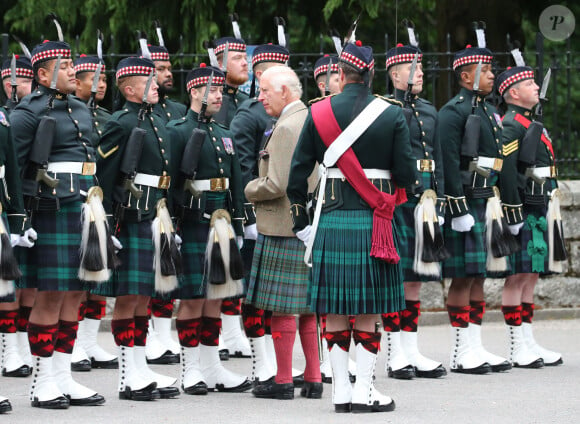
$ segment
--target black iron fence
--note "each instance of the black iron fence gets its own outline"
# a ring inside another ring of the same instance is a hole
[[[548,93],[549,101],[544,108],[544,125],[549,129],[558,163],[560,179],[580,179],[580,142],[577,137],[580,129],[580,79],[576,77],[580,69],[580,60],[577,53],[571,50],[570,39],[556,50],[546,52],[544,56],[524,54],[527,63],[535,69],[538,86],[547,70],[551,69],[552,77]],[[447,47],[445,52],[423,52],[423,61],[424,83],[422,96],[439,108],[458,91],[452,66],[454,52],[451,51],[450,35],[447,35]],[[180,48],[172,57],[175,93],[171,97],[185,102],[187,98],[185,90],[185,78],[190,69],[201,62],[207,62],[207,55],[186,53]],[[304,101],[320,95],[313,78],[313,65],[322,53],[306,53],[292,52],[290,66],[295,70],[302,82]],[[375,46],[375,76],[373,84],[373,91],[382,94],[390,92],[390,87],[386,70],[384,66],[386,53],[389,47],[389,39],[385,34],[384,51]],[[115,67],[119,60],[132,54],[116,52],[114,38],[109,43],[109,50],[104,56],[110,83],[112,84]],[[513,63],[509,52],[494,52],[493,72],[497,75]],[[103,105],[113,110],[119,106],[115,89],[111,89]],[[9,39],[7,34],[1,34],[2,61],[9,57]],[[80,55],[78,38],[73,44],[73,49],[76,56]],[[497,103],[499,99],[492,94],[492,101]],[[321,52],[323,44],[321,37]]]

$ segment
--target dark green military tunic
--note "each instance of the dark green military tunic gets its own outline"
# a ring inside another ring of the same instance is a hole
[[[2,208],[1,218],[8,233],[23,234],[28,225],[27,215],[24,210],[22,195],[20,174],[14,149],[11,133],[11,128],[8,116],[8,111],[4,108],[0,106],[0,204]],[[0,302],[10,302],[14,300],[14,294],[4,296],[0,296]]]
[[[466,120],[472,112],[472,91],[463,88],[439,111],[438,130],[443,156],[444,173],[447,204],[444,230],[446,246],[452,256],[444,262],[443,275],[448,278],[473,276],[482,277],[486,276],[485,211],[487,198],[493,195],[492,187],[497,181],[497,172],[492,171],[490,178],[485,178],[472,172],[468,172],[461,164],[461,148]],[[475,114],[481,118],[481,123],[478,152],[480,157],[502,159],[502,129],[501,118],[495,108],[483,98],[479,98]],[[460,217],[468,213],[473,216],[475,223],[470,232],[458,232],[451,229],[452,218]]]
[[[160,96],[159,102],[153,106],[153,113],[160,117],[162,121],[166,124],[171,120],[178,119],[182,117],[186,114],[187,110],[186,106],[180,103],[171,100],[166,96],[162,97]]]
[[[346,315],[371,314],[398,311],[404,308],[404,300],[401,267],[370,257],[373,212],[348,182],[340,179],[329,179],[312,255],[312,285],[310,291],[310,304],[314,312]],[[409,131],[400,108],[391,106],[362,134],[352,147],[363,168],[372,168],[392,171],[392,180],[374,180],[375,187],[394,194],[394,183],[401,188],[409,187],[415,180],[416,161],[412,155],[409,139]],[[309,223],[305,211],[307,200],[307,180],[317,162],[322,163],[326,148],[316,129],[310,111],[293,156],[287,192],[292,206],[295,232],[301,230]],[[347,84],[341,93],[331,98],[332,109],[340,128],[344,130],[352,120],[352,111],[361,90],[368,93],[365,100],[366,105],[375,99],[363,84]],[[396,224],[392,224],[396,243],[397,234]]]
[[[223,100],[222,109],[215,115],[214,119],[220,124],[228,128],[230,127],[230,124],[233,119],[237,109],[244,102],[249,99],[249,95],[241,91],[237,88],[230,86],[226,84],[224,88],[223,95]],[[227,111],[221,110],[227,107]]]
[[[197,112],[189,110],[186,116],[181,119],[171,121],[167,126],[172,145],[174,157],[181,159],[193,130],[198,127],[207,133],[201,151],[196,177],[197,181],[218,178],[229,178],[229,190],[211,191],[204,191],[198,199],[183,189],[183,176],[176,177],[174,181],[180,181],[172,187],[175,211],[180,223],[180,227],[183,243],[181,249],[183,259],[184,271],[176,298],[187,299],[205,296],[204,264],[209,228],[209,220],[214,210],[222,208],[228,210],[232,218],[232,225],[237,236],[243,236],[243,204],[244,200],[242,179],[238,157],[229,131],[211,119],[199,123]],[[173,165],[178,169],[181,164],[176,161]],[[174,176],[180,174],[176,169]]]
[[[40,290],[82,290],[86,287],[78,280],[79,256],[78,251],[81,242],[80,223],[81,204],[88,189],[97,182],[94,176],[68,172],[58,173],[48,172],[60,181],[55,190],[42,182],[38,183],[28,179],[23,180],[23,194],[32,211],[31,225],[38,232],[38,239],[33,247],[28,252],[27,274],[23,285],[27,287],[36,287]],[[48,159],[49,164],[61,162],[94,163],[96,159],[96,153],[91,141],[93,128],[90,113],[86,105],[74,97],[57,93],[52,110],[47,109],[51,91],[40,85],[34,92],[22,99],[11,115],[12,130],[18,162],[22,169],[29,164],[29,156],[35,140],[37,128],[43,116],[48,115],[55,118],[57,122],[54,140]]]
[[[101,106],[97,105],[95,109],[90,111],[93,119],[93,125],[94,129],[92,141],[95,148],[99,146],[98,145],[102,136],[106,124],[111,118],[111,113],[105,108]]]
[[[118,255],[122,263],[115,273],[111,282],[100,285],[94,293],[109,296],[119,296],[133,294],[148,296],[154,295],[153,248],[151,224],[156,215],[156,202],[166,196],[168,191],[161,184],[156,187],[140,184],[136,184],[143,192],[141,199],[137,200],[130,195],[117,235],[123,246]],[[107,123],[98,148],[99,158],[98,174],[105,197],[104,206],[109,214],[114,212],[119,191],[119,183],[124,178],[120,171],[122,160],[132,129],[138,126],[138,115],[140,104],[127,101],[122,110],[115,112]],[[137,166],[137,173],[161,177],[169,177],[171,168],[171,145],[164,124],[159,117],[148,111],[140,127],[146,131],[142,154]],[[159,178],[160,184],[165,179]]]
[[[422,164],[435,163],[435,172],[429,172],[424,166],[422,172],[419,165],[415,166],[416,174],[414,184],[407,194],[409,200],[395,209],[395,219],[400,232],[400,253],[405,281],[428,281],[434,279],[424,276],[420,276],[413,271],[413,266],[415,250],[415,226],[414,211],[419,201],[421,193],[430,188],[435,191],[439,200],[437,206],[437,214],[444,216],[444,186],[442,153],[437,128],[437,111],[433,105],[426,100],[414,95],[409,106],[413,112],[409,127],[412,152],[417,161],[423,161]],[[405,92],[395,89],[394,98],[400,102],[404,102]]]
[[[512,256],[512,272],[517,273],[548,273],[548,239],[547,228],[541,223],[545,220],[550,192],[558,186],[554,175],[546,178],[542,184],[525,175],[526,168],[518,167],[518,156],[521,146],[521,142],[527,132],[526,127],[516,120],[516,116],[530,123],[533,119],[532,112],[525,108],[509,104],[503,120],[503,130],[502,134],[503,142],[504,162],[499,181],[502,197],[504,213],[509,224],[516,224],[525,222],[517,237],[522,249]],[[550,149],[544,142],[540,141],[536,151],[536,157],[535,168],[552,168],[555,172],[555,159]],[[544,131],[545,140],[551,144],[548,132]]]

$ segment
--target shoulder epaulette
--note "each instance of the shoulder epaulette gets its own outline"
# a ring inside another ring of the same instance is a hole
[[[374,96],[383,100],[389,103],[397,106],[402,107],[404,106],[402,102],[395,99],[396,98],[391,98],[383,96],[378,94],[374,94]]]
[[[332,97],[336,95],[337,93],[333,94],[332,94],[325,96],[323,96],[312,99],[308,101],[308,106],[310,106],[313,104],[326,98]]]

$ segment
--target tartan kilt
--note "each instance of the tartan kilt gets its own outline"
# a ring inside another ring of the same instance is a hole
[[[511,255],[511,266],[514,274],[525,273],[539,273],[536,271],[532,270],[532,259],[527,250],[528,244],[532,239],[532,229],[526,220],[528,216],[534,216],[537,220],[541,217],[546,217],[547,213],[547,207],[539,205],[523,205],[523,212],[526,219],[524,219],[524,224],[516,238],[520,244],[521,250]],[[549,269],[549,256],[547,250],[543,262],[543,271],[540,271],[539,274],[544,275],[554,274]],[[547,246],[549,246],[547,229],[543,231],[543,239]]]
[[[30,271],[29,272],[28,248],[20,246],[14,246],[14,254],[18,263],[20,269],[22,273],[22,277],[15,281],[15,288],[28,288],[29,286],[27,277]]]
[[[36,288],[40,291],[85,291],[89,285],[79,280],[78,275],[80,260],[79,250],[81,243],[81,201],[74,201],[60,206],[60,211],[33,211],[31,219],[31,225],[36,231],[38,235],[35,245],[26,252],[25,268],[26,274],[24,279],[19,284],[19,288]]]
[[[205,268],[205,253],[208,241],[209,227],[209,222],[200,222],[196,223],[190,222],[185,222],[180,226],[182,242],[181,250],[183,269],[183,274],[180,276],[179,287],[174,293],[174,297],[178,299],[188,299],[201,298],[205,297],[205,286],[204,282]]]
[[[400,264],[402,269],[405,282],[427,282],[441,279],[440,276],[436,279],[424,275],[420,275],[414,272],[413,267],[415,248],[415,224],[414,211],[420,199],[420,196],[416,197],[409,194],[407,202],[395,208],[394,217],[397,226],[399,239],[398,251],[401,258]],[[432,173],[423,172],[421,176],[424,189],[426,190],[432,188]]]
[[[123,247],[117,254],[122,264],[114,272],[112,278],[107,282],[101,283],[92,289],[91,293],[98,295],[113,297],[128,295],[152,296],[155,294],[153,265],[154,251],[152,236],[152,220],[146,220],[138,223],[122,223],[118,238]]]
[[[443,277],[448,278],[486,277],[487,273],[486,268],[487,253],[486,244],[485,212],[486,212],[487,199],[467,199],[469,209],[469,213],[473,216],[475,223],[471,230],[467,232],[459,232],[451,229],[452,216],[448,211],[446,214],[444,229],[444,237],[445,245],[451,256],[443,262]]]
[[[0,216],[0,220],[1,218],[3,220],[5,229],[8,236],[8,239],[10,239],[10,235],[11,233],[9,225],[7,218],[6,212],[3,211]],[[0,303],[7,303],[14,302],[15,300],[15,292],[14,292],[4,296],[0,296]],[[15,256],[18,262],[19,263],[18,258],[16,255],[16,247],[14,247],[13,250]],[[14,286],[14,290],[16,287],[15,283],[16,282],[12,283]],[[19,269],[20,267],[21,271],[22,269],[19,264]]]
[[[275,312],[290,314],[296,314],[311,313],[308,301],[309,269],[304,262],[304,254],[305,250],[304,243],[295,237],[286,237],[266,236],[259,233],[255,248],[246,301],[259,308]]]
[[[363,314],[379,314],[399,311],[405,308],[402,270],[400,264],[390,264],[370,256],[373,219],[373,212],[370,208],[362,210],[335,210],[321,214],[313,249],[313,257],[312,280],[309,293],[311,311],[321,314],[358,315]],[[398,233],[396,223],[393,221],[393,236],[396,246],[398,246]]]

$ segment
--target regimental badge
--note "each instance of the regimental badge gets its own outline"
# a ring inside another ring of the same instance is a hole
[[[234,150],[232,139],[227,137],[222,137],[222,142],[226,153],[232,155],[235,153]]]
[[[502,119],[500,115],[497,113],[493,113],[494,117],[499,128],[503,129]]]
[[[7,118],[6,114],[4,112],[0,111],[0,124],[2,124],[4,126],[9,127],[10,125]]]

